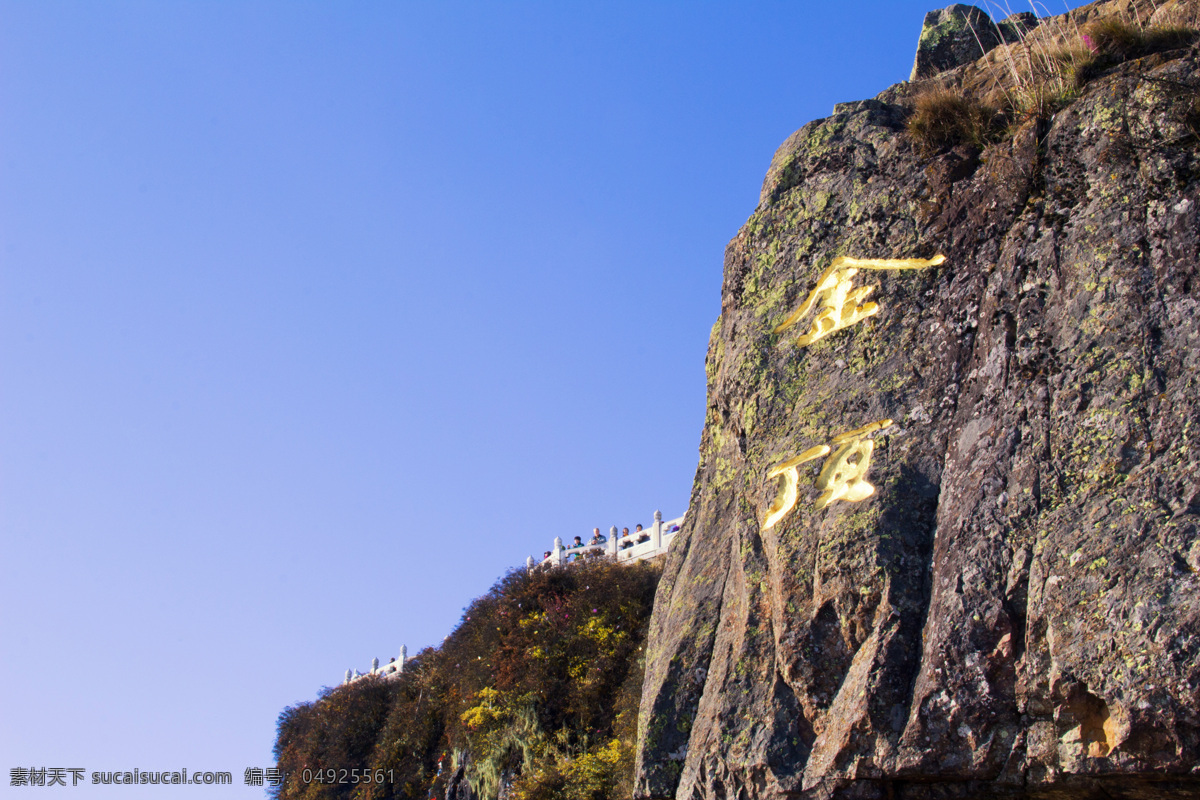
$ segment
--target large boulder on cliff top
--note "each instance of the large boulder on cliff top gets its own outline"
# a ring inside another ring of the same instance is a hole
[[[999,45],[1018,41],[1028,31],[1037,26],[1039,20],[1031,11],[1014,14],[999,23],[994,23],[988,14],[974,5],[954,4],[943,9],[928,12],[924,19],[910,80],[918,80],[928,78],[950,69],[973,62]]]

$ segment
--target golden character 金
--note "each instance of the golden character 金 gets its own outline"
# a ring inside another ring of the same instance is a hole
[[[797,339],[796,344],[803,347],[839,330],[850,326],[877,313],[880,307],[875,302],[863,302],[876,286],[854,287],[853,280],[860,269],[884,270],[922,269],[942,264],[946,258],[940,254],[930,259],[858,259],[844,256],[836,258],[820,277],[815,287],[801,306],[774,329],[773,333],[781,333],[805,318],[814,307],[820,308],[807,333]]]

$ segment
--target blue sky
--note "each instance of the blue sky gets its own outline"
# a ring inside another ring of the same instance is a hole
[[[470,600],[553,539],[685,512],[704,414],[704,354],[719,307],[723,247],[754,209],[771,153],[792,131],[841,102],[869,97],[908,76],[927,0],[847,3],[308,3],[4,2],[0,2],[0,559],[0,745],[6,797],[11,767],[232,771],[235,788],[155,790],[155,794],[262,796],[240,784],[245,767],[269,766],[278,712],[338,682],[346,669],[441,642]],[[71,796],[135,798],[149,791],[86,786]]]

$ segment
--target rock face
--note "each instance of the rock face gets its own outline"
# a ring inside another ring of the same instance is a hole
[[[977,7],[963,4],[955,4],[941,10],[929,12],[924,19],[910,81],[928,78],[955,67],[970,63],[1001,44],[1019,41],[1024,33],[1038,25],[1038,19],[1031,11],[1014,14],[999,23],[994,23],[988,14]]]
[[[903,130],[914,86],[901,85],[800,128],[775,153],[757,209],[726,250],[721,312],[707,352],[708,409],[690,509],[656,594],[640,716],[637,794],[703,800],[778,798],[1200,797],[1200,148],[1194,119],[1200,60],[1194,48],[1127,63],[1098,78],[1051,121],[1032,119],[985,151],[961,148],[923,160]],[[779,334],[774,329],[804,302],[834,258],[926,258],[944,254],[941,266],[902,271],[860,270],[852,285],[875,286],[876,313],[804,346],[813,314]],[[842,446],[834,437],[888,419],[892,427],[851,440],[866,443],[841,471],[864,471],[874,494],[817,508],[821,473]],[[770,529],[763,523],[787,478],[770,470],[820,444],[835,450],[795,467],[797,503]]]
[[[460,766],[451,776],[447,783],[444,795],[445,800],[478,800],[471,787],[466,775],[466,771],[464,766]]]

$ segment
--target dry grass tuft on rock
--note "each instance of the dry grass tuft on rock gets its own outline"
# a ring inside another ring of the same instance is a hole
[[[1144,26],[1117,18],[1110,17],[1089,22],[1081,29],[1081,38],[1086,46],[1097,53],[1125,60],[1140,57],[1154,53],[1187,47],[1196,39],[1197,33],[1195,29],[1179,25],[1158,25]]]
[[[913,111],[907,123],[907,130],[922,155],[931,156],[960,145],[966,145],[982,148],[993,139],[1002,126],[1002,122],[995,108],[973,98],[943,87],[938,87],[925,91],[916,97]]]
[[[1156,53],[1188,47],[1198,38],[1198,30],[1177,24],[1145,26],[1116,17],[1108,17],[1090,21],[1080,29],[1079,44],[1058,49],[1054,55],[1065,69],[1075,87],[1081,87],[1107,69],[1123,62]]]
[[[1135,57],[1143,51],[1148,37],[1145,30],[1137,25],[1115,17],[1109,17],[1092,21],[1084,25],[1080,32],[1080,37],[1085,47],[1097,55],[1123,59]]]
[[[1081,88],[1113,67],[1149,55],[1192,46],[1200,37],[1200,3],[1188,2],[1171,8],[1171,14],[1154,14],[1156,22],[1148,22],[1152,14],[1132,11],[1133,18],[1115,12],[1078,23],[1073,13],[1044,19],[1036,27],[1021,34],[1020,41],[995,48],[982,58],[983,81],[977,80],[964,94],[997,97],[996,103],[1012,128],[1034,119],[1046,120],[1078,97]]]

